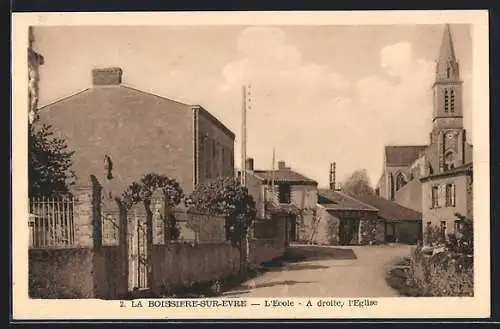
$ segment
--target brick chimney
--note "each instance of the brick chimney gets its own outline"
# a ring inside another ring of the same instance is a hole
[[[120,85],[122,82],[122,76],[123,72],[121,68],[117,67],[111,67],[109,68],[96,68],[92,70],[92,79],[93,85],[97,86],[114,85]]]
[[[336,163],[334,162],[332,163],[330,163],[329,182],[329,189],[335,191],[336,189]]]
[[[251,172],[255,171],[254,170],[254,159],[252,158],[247,158],[246,163],[246,170],[247,170]]]

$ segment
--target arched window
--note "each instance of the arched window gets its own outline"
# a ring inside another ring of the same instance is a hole
[[[444,109],[446,113],[449,111],[449,98],[448,89],[445,89],[444,92]]]
[[[398,173],[398,175],[396,177],[396,190],[398,190],[402,188],[407,182],[405,177],[402,173]]]
[[[451,71],[450,67],[447,67],[447,78],[450,78],[451,72]]]

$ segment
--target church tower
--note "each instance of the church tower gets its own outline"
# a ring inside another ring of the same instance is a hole
[[[462,81],[460,75],[460,67],[455,55],[452,34],[448,23],[444,29],[439,52],[439,56],[436,62],[436,66],[435,81],[433,85],[434,100],[433,111],[433,129],[431,135],[431,147],[436,151],[439,163],[438,164],[439,172],[443,172],[454,168],[464,164],[466,160],[465,154],[466,150],[466,133],[463,127],[462,88]]]

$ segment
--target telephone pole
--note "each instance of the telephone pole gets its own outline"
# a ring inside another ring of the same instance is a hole
[[[247,154],[247,110],[251,108],[251,85],[242,85],[242,121],[241,144],[241,169],[242,173],[241,178],[241,184],[246,187],[246,180],[247,170],[246,166]]]

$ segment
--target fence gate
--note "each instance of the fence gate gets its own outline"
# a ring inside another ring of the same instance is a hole
[[[129,222],[128,239],[129,274],[129,290],[131,291],[139,289],[144,289],[148,288],[147,275],[147,233],[146,216],[137,212],[136,210],[132,210],[128,218]]]

